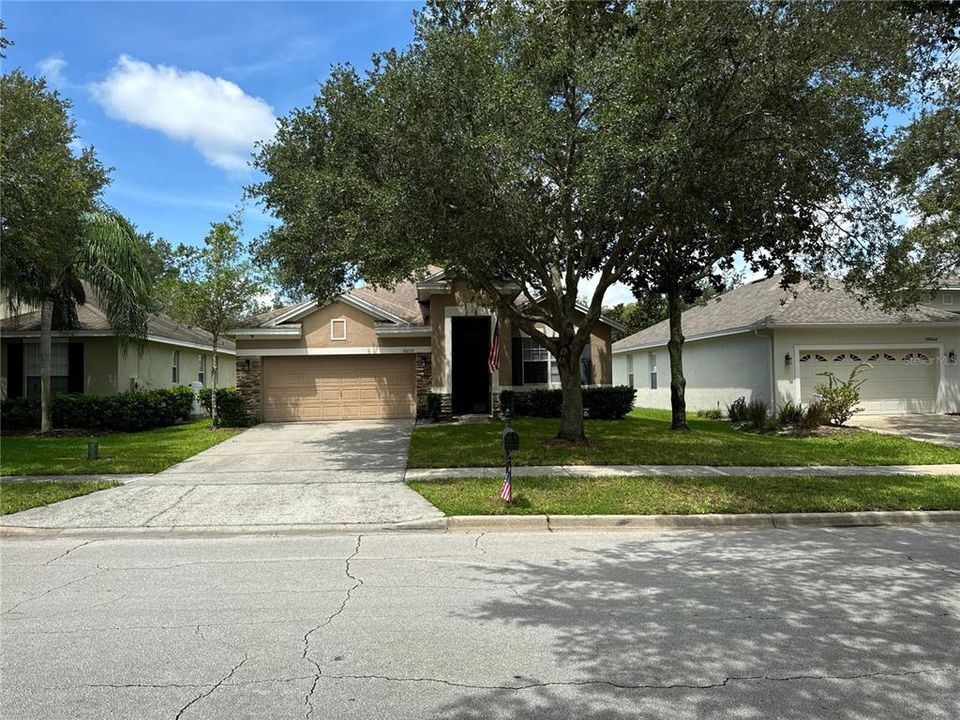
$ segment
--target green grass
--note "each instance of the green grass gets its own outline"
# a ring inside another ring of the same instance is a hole
[[[839,434],[828,437],[801,437],[765,435],[737,430],[727,422],[690,418],[691,432],[682,433],[670,431],[669,411],[637,409],[621,421],[586,421],[587,444],[571,444],[552,441],[560,424],[557,419],[517,418],[513,424],[521,438],[521,449],[513,455],[515,465],[589,464],[604,465],[627,464],[753,465],[872,465],[960,463],[960,449],[865,431]],[[485,424],[444,425],[420,425],[413,431],[408,467],[486,467],[502,465],[503,460],[500,442],[502,422],[492,421]]]
[[[99,459],[87,460],[87,437],[50,438],[28,437],[5,437],[0,440],[0,475],[54,475],[116,473],[155,473],[211,447],[237,434],[238,430],[219,429],[211,432],[209,420],[199,420],[194,422],[142,432],[114,434],[99,436]]]
[[[509,507],[497,498],[501,480],[497,478],[471,478],[411,482],[410,486],[447,515],[536,514],[558,515],[754,513],[870,511],[883,510],[960,510],[960,475],[922,476],[850,476],[827,477],[695,477],[665,476],[593,478],[543,477],[514,479],[514,505]]]
[[[5,484],[0,484],[0,516],[32,508],[46,505],[63,500],[118,486],[120,483],[109,481],[98,481],[94,482],[21,482]]]

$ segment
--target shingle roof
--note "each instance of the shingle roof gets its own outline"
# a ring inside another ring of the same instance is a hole
[[[922,305],[902,312],[886,312],[871,304],[865,306],[838,281],[830,281],[828,290],[818,290],[805,281],[787,291],[780,288],[780,276],[775,276],[739,287],[684,312],[682,316],[683,333],[687,340],[695,340],[704,336],[750,330],[771,326],[810,325],[894,325],[906,323],[958,323],[957,314]],[[664,321],[620,340],[613,345],[614,351],[665,344],[669,338],[669,321]]]
[[[198,328],[182,324],[163,314],[149,314],[147,321],[147,332],[149,336],[180,342],[201,345],[210,345],[213,337],[207,332]],[[95,297],[88,294],[87,303],[76,306],[79,325],[76,332],[111,333],[112,329],[105,314],[96,303]],[[16,315],[0,320],[0,333],[25,333],[40,332],[40,310],[35,310]],[[219,343],[220,349],[232,350],[236,347],[232,339],[222,338]],[[54,332],[61,332],[60,327],[53,327]]]

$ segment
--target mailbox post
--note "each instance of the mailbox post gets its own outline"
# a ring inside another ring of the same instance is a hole
[[[502,442],[505,458],[505,470],[504,481],[499,495],[501,499],[508,503],[512,503],[512,452],[520,448],[519,434],[511,427],[511,419],[509,409],[504,411],[504,428],[502,432]]]

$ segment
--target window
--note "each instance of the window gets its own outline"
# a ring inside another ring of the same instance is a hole
[[[649,377],[649,388],[655,391],[658,387],[657,358],[657,353],[649,353],[648,357]]]
[[[546,384],[552,377],[551,367],[554,363],[548,350],[540,346],[531,338],[523,337],[522,342],[523,376],[523,384]]]
[[[51,362],[50,366],[52,395],[55,395],[68,392],[69,384],[69,356],[67,343],[51,343]],[[25,359],[24,367],[25,385],[25,393],[27,397],[40,397],[41,391],[40,364],[40,347],[38,343],[29,343],[24,345]]]
[[[845,360],[846,360],[846,355],[842,353],[837,355],[833,358],[834,363],[835,362],[841,362]]]
[[[347,339],[346,334],[346,319],[332,319],[330,322],[330,339],[334,341],[344,341]]]
[[[197,379],[201,384],[205,386],[206,376],[206,363],[207,359],[205,355],[201,354],[198,357],[198,375]]]
[[[801,355],[799,362],[803,363],[804,362],[809,362],[812,356],[809,353]]]
[[[179,383],[179,350],[174,350],[172,353],[172,383],[177,384]]]
[[[953,305],[954,303],[953,294],[950,292],[943,292],[942,299],[943,305]]]
[[[628,384],[631,387],[635,387],[634,366],[634,358],[632,354],[627,354],[626,361]]]

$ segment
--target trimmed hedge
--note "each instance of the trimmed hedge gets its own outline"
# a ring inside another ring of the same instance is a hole
[[[253,424],[246,411],[243,399],[235,387],[217,388],[217,427],[247,427]],[[202,388],[199,393],[199,402],[209,416],[212,411],[212,388]]]
[[[130,391],[110,396],[71,394],[58,395],[52,399],[52,417],[54,427],[133,432],[172,425],[181,420],[189,419],[193,407],[194,397],[192,389],[183,385],[172,388]],[[19,398],[0,402],[0,423],[4,430],[34,430],[40,428],[40,400],[36,398]]]
[[[557,418],[561,416],[562,406],[562,389],[535,389],[528,391],[514,391],[506,390],[501,392],[501,408],[510,410],[514,416],[524,416]],[[633,409],[636,389],[628,386],[583,388],[583,400],[585,416],[594,419],[621,419]]]

